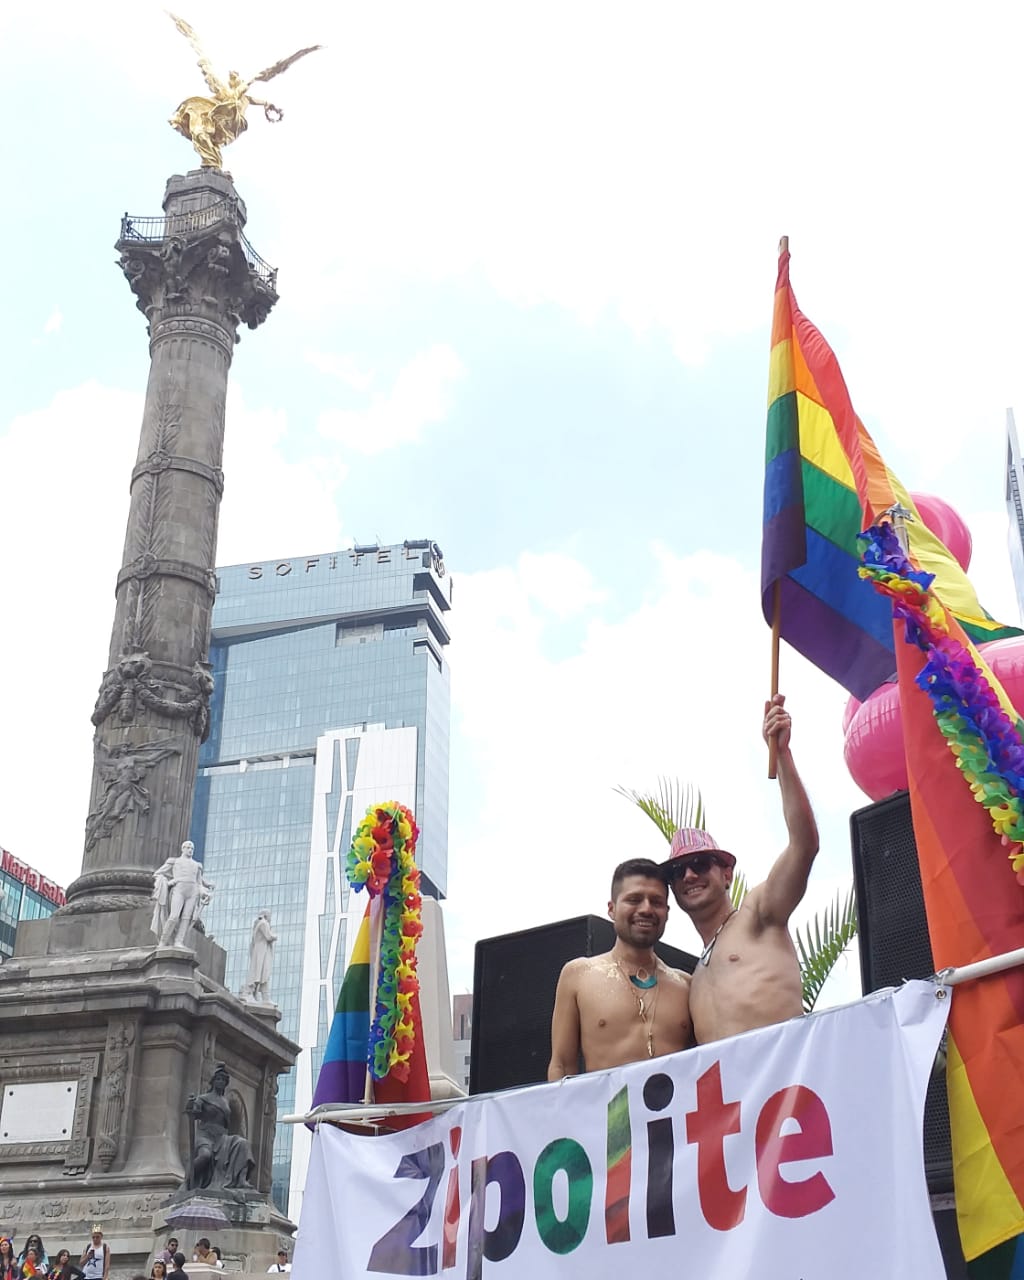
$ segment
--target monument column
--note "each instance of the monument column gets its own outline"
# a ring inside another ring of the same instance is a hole
[[[199,746],[208,731],[212,678],[207,662],[212,610],[227,380],[239,328],[259,326],[277,301],[275,274],[245,240],[246,210],[222,164],[221,148],[245,131],[247,107],[261,104],[270,121],[282,112],[248,93],[253,83],[275,77],[313,49],[302,49],[250,78],[218,78],[187,21],[172,19],[196,52],[211,97],[190,95],[178,108],[172,123],[195,147],[205,167],[168,180],[161,217],[123,217],[118,245],[121,266],[148,325],[151,361],[122,560],[117,577],[109,659],[94,710],[94,769],[81,873],[53,917],[19,923],[14,956],[0,967],[0,1022],[7,1028],[2,1065],[0,1196],[4,1227],[49,1232],[73,1244],[100,1220],[113,1250],[112,1280],[148,1270],[156,1247],[171,1233],[172,1209],[195,1198],[215,1201],[224,1225],[216,1233],[231,1268],[264,1274],[277,1247],[295,1228],[270,1202],[277,1077],[293,1065],[300,1047],[279,1033],[277,1007],[243,1003],[224,988],[226,952],[194,924],[206,890],[195,864],[178,850],[188,831]],[[154,903],[155,870],[177,858],[158,886],[168,894]]]
[[[131,498],[108,662],[94,710],[94,767],[81,876],[69,887],[63,915],[141,906],[150,896],[154,869],[176,853],[189,828],[199,745],[206,738],[213,681],[207,659],[216,581],[214,572],[218,515],[223,488],[222,456],[227,379],[240,324],[256,329],[277,300],[275,274],[244,239],[245,209],[227,172],[206,167],[168,180],[163,218],[124,218],[118,245],[120,264],[148,322],[151,363],[137,459],[131,478]]]

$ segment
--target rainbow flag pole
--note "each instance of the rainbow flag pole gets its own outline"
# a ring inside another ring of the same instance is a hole
[[[920,519],[909,492],[886,465],[869,433],[857,417],[838,360],[821,333],[800,310],[791,285],[788,236],[781,238],[772,322],[765,459],[761,586],[763,613],[773,630],[773,685],[777,674],[779,637],[861,700],[895,675],[896,661],[890,606],[857,576],[861,560],[860,533],[896,505],[913,515],[908,531],[910,556],[920,568],[934,575],[936,592],[974,643],[1022,634],[1019,628],[1002,626],[983,609],[966,574],[943,544]]]
[[[780,653],[782,605],[781,577],[776,577],[771,585],[771,650],[770,697],[774,698],[779,693]],[[768,778],[773,781],[777,776],[777,741],[773,738],[769,745]],[[784,254],[788,260],[789,249],[789,236],[785,235],[780,238],[779,247],[780,265]],[[774,323],[773,325],[773,348],[775,343]]]

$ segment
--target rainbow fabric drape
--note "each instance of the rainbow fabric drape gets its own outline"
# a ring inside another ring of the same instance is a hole
[[[360,926],[338,998],[313,1098],[313,1107],[326,1103],[357,1103],[363,1100],[366,1081],[368,1045],[370,1026],[370,905],[368,901]]]
[[[316,1084],[312,1105],[358,1103],[364,1100],[369,1055],[371,958],[370,951],[370,918],[373,904],[368,902],[339,994],[321,1069]],[[416,1030],[417,1050],[412,1056],[411,1067],[404,1080],[392,1074],[373,1082],[373,1099],[376,1103],[427,1101],[430,1097],[430,1085],[425,1053],[418,995],[412,1000],[409,1015]],[[425,1115],[417,1114],[403,1118],[391,1118],[388,1127],[401,1128],[427,1119]]]
[[[1024,875],[1018,868],[1022,821],[1018,799],[1024,780],[1019,717],[996,678],[938,597],[934,584],[908,560],[891,528],[885,524],[867,533],[864,574],[890,602],[895,616],[901,711],[915,836],[933,956],[937,969],[961,966],[1017,949],[1024,943]],[[1024,969],[1016,968],[955,987],[950,1011],[947,1078],[957,1214],[965,1257],[978,1260],[971,1276],[1003,1280],[1016,1274],[1009,1268],[1018,1246],[1007,1244],[1024,1229]],[[998,1246],[1005,1246],[995,1255],[980,1257]]]
[[[339,995],[313,1098],[313,1106],[362,1102],[369,1095],[375,1103],[388,1103],[430,1100],[430,1087],[420,1008],[416,948],[422,934],[420,876],[414,857],[418,830],[412,811],[395,800],[370,806],[356,828],[346,860],[346,875],[355,892],[366,888],[369,898]],[[394,1128],[418,1122],[426,1116],[412,1116],[391,1122]],[[375,1013],[371,1020],[371,989]]]
[[[891,677],[896,670],[890,606],[858,578],[858,534],[897,502],[917,515],[908,493],[885,464],[855,412],[833,351],[799,309],[789,281],[789,249],[780,254],[772,326],[767,429],[762,556],[762,596],[765,618],[771,621],[775,583],[781,586],[781,637],[860,699]],[[965,574],[938,538],[916,518],[909,526],[912,559],[936,578],[936,590],[971,638],[978,642],[1021,633],[998,624],[983,610]]]

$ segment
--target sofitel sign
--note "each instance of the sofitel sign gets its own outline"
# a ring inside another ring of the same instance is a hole
[[[347,558],[353,568],[358,568],[364,560],[380,565],[392,564],[392,552],[397,560],[424,561],[425,553],[429,553],[431,567],[440,578],[446,574],[441,551],[437,543],[424,540],[417,543],[408,543],[401,547],[357,546],[346,552],[314,557],[296,561],[283,561],[269,565],[256,564],[249,566],[248,579],[253,581],[273,576],[286,577],[294,573],[305,575],[325,568],[329,571],[336,570],[340,558],[343,564]]]

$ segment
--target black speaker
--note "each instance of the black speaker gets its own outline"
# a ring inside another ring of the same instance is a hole
[[[546,1081],[550,1050],[550,1026],[558,977],[564,964],[577,957],[596,955],[610,950],[616,939],[610,919],[588,915],[476,942],[475,952],[470,1071],[471,1095]],[[697,958],[659,941],[654,951],[668,966],[693,973]]]
[[[946,1275],[946,1280],[970,1280],[966,1262],[963,1256],[956,1217],[955,1209],[945,1196],[933,1196],[932,1214]]]
[[[885,987],[897,986],[907,979],[931,977],[935,970],[928,932],[908,793],[903,791],[851,814],[851,834],[855,891],[858,916],[862,988],[865,993]],[[933,1069],[927,1092],[924,1122],[924,1157],[929,1189],[932,1194],[952,1193],[952,1162],[944,1060]]]

